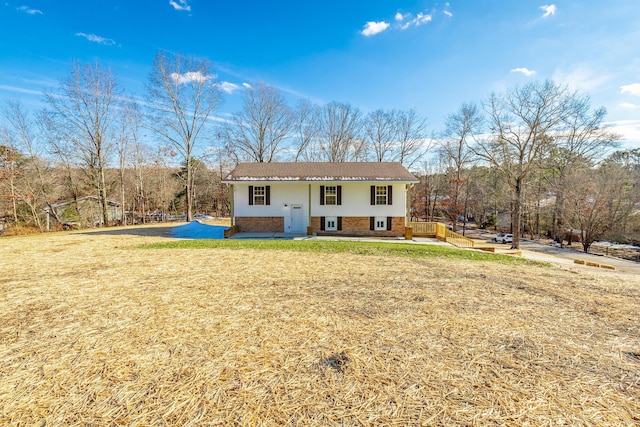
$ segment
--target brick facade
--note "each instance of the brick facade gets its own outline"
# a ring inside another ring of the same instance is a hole
[[[320,235],[334,235],[357,236],[378,236],[391,237],[404,236],[405,230],[405,217],[392,217],[392,230],[370,230],[370,217],[352,217],[342,216],[342,230],[336,231],[327,231],[321,230],[320,221],[321,217],[311,217],[311,225],[315,234]]]
[[[235,217],[235,224],[240,232],[284,232],[284,217],[280,216],[267,216],[263,217]]]

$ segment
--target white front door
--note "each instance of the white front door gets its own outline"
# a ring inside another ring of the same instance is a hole
[[[299,204],[295,204],[291,206],[291,232],[296,233],[300,233],[305,231],[304,224],[304,213],[303,206]]]

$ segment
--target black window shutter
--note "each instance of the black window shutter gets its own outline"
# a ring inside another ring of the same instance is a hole
[[[325,229],[325,217],[320,217],[320,230],[324,231]]]
[[[387,203],[388,205],[392,205],[392,185],[389,185],[388,187],[387,194],[388,198]]]
[[[375,205],[376,203],[376,191],[375,186],[371,186],[371,194],[370,203],[371,205]]]
[[[342,187],[343,186],[339,185],[337,187],[337,205],[341,205],[342,199]]]
[[[253,191],[254,187],[253,186],[249,186],[249,205],[253,205]]]
[[[375,217],[370,217],[370,230],[375,230]]]
[[[270,186],[265,186],[265,205],[270,205]]]
[[[392,230],[392,217],[387,217],[387,230]]]
[[[338,216],[340,217],[337,217],[337,230],[342,230],[342,217]]]
[[[320,188],[320,205],[324,205],[325,203],[325,186],[321,185]]]

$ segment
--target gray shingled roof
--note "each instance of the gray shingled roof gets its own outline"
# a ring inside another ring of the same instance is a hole
[[[417,178],[410,173],[404,166],[396,162],[275,162],[273,163],[241,163],[225,178],[224,182],[263,181],[387,181],[418,182]]]

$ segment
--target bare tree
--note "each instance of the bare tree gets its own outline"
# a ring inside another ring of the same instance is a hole
[[[394,114],[397,145],[397,153],[393,160],[400,162],[409,169],[429,150],[431,143],[427,140],[426,131],[427,124],[425,118],[419,116],[415,109],[398,111]]]
[[[396,142],[396,111],[386,111],[379,109],[370,113],[365,117],[363,126],[365,130],[364,133],[367,141],[375,156],[375,161],[380,162],[391,161],[395,154]]]
[[[185,188],[187,220],[192,220],[192,194],[193,178],[192,157],[204,130],[213,112],[220,104],[222,100],[221,91],[215,76],[210,70],[210,65],[208,61],[160,51],[155,57],[147,86],[147,100],[150,115],[147,126],[175,149],[186,166]]]
[[[135,156],[135,148],[139,147],[139,129],[141,122],[141,116],[136,102],[132,99],[123,99],[120,104],[121,116],[117,130],[116,143],[116,148],[118,160],[118,176],[120,191],[120,202],[122,207],[121,218],[121,224],[125,226],[127,221],[126,208],[126,177],[128,173],[130,164],[130,157]]]
[[[81,193],[78,175],[78,170],[81,166],[78,160],[74,154],[75,150],[72,142],[67,140],[61,135],[56,132],[55,122],[53,119],[53,113],[45,109],[41,111],[38,116],[38,124],[40,128],[40,132],[49,148],[49,151],[56,163],[56,169],[62,173],[62,190],[58,192],[67,197],[76,200],[80,197]],[[60,222],[60,218],[55,218]],[[56,215],[53,211],[51,214]]]
[[[291,134],[293,127],[293,115],[280,91],[275,87],[260,82],[255,85],[246,89],[243,95],[243,109],[233,115],[230,121],[224,128],[224,135],[229,151],[234,153],[234,157],[241,161],[260,162],[271,162],[275,160],[277,154],[284,149],[283,143]]]
[[[17,201],[19,197],[17,193],[16,185],[16,181],[20,175],[19,162],[20,154],[13,145],[13,139],[6,127],[0,128],[0,193],[1,198],[9,202],[14,223],[18,223]],[[9,188],[1,188],[5,186]]]
[[[603,121],[606,115],[606,108],[600,108],[592,112],[589,97],[585,95],[577,95],[569,100],[568,114],[560,125],[558,131],[553,133],[552,142],[546,156],[546,164],[556,197],[551,232],[553,238],[561,239],[564,234],[563,226],[565,218],[565,191],[567,187],[567,180],[570,173],[579,168],[589,167],[593,161],[604,155],[608,149],[615,147],[620,137],[604,126]]]
[[[120,93],[115,79],[110,70],[104,68],[97,62],[93,64],[83,65],[77,62],[73,65],[69,76],[61,80],[57,92],[45,91],[44,96],[50,108],[48,118],[49,132],[56,135],[58,140],[64,140],[72,145],[74,149],[66,153],[78,158],[98,194],[102,212],[102,225],[107,226],[109,222],[107,203],[107,192],[105,174],[109,154],[113,144],[113,126],[119,115],[115,106]]]
[[[469,148],[476,135],[480,132],[483,121],[482,115],[477,105],[463,103],[456,112],[449,115],[446,120],[446,128],[441,143],[441,150],[449,166],[449,180],[451,187],[449,213],[455,232],[458,217],[463,215],[467,203],[461,203],[461,195],[467,184],[467,178],[463,177],[463,170],[474,160],[473,151]]]
[[[332,102],[322,107],[319,118],[318,148],[321,155],[321,159],[330,162],[341,162],[361,160],[366,157],[365,143],[361,135],[362,124],[361,113],[358,109],[348,104]]]
[[[492,136],[475,145],[474,151],[477,155],[499,170],[513,192],[512,211],[513,242],[511,247],[518,250],[520,238],[521,207],[524,186],[531,171],[544,148],[550,143],[549,134],[567,119],[574,94],[567,88],[548,80],[544,82],[531,82],[521,87],[517,87],[500,96],[492,94],[486,106]]]
[[[294,122],[293,126],[294,134],[294,145],[296,149],[296,153],[294,157],[294,161],[298,161],[302,160],[309,161],[314,161],[318,151],[314,144],[319,131],[319,108],[307,99],[302,99],[297,104],[294,111]]]
[[[380,109],[370,113],[365,117],[363,125],[367,148],[372,150],[377,162],[388,161],[400,162],[407,167],[412,167],[429,148],[430,144],[426,137],[426,119],[420,117],[415,109],[407,110],[393,110],[387,111]]]
[[[632,210],[631,195],[633,185],[625,176],[624,171],[616,165],[605,163],[597,169],[585,169],[573,172],[567,177],[567,182],[571,187],[572,191],[567,194],[567,208],[569,221],[573,229],[579,230],[584,252],[588,252],[591,245],[616,223],[625,221],[625,218],[629,216]]]
[[[12,129],[15,136],[15,140],[21,151],[25,153],[28,159],[29,166],[33,169],[34,176],[32,181],[29,176],[27,182],[29,188],[28,192],[32,195],[34,202],[32,209],[34,221],[37,227],[42,231],[42,225],[40,219],[40,209],[42,204],[48,207],[50,212],[55,215],[51,206],[52,201],[50,197],[51,187],[51,170],[37,142],[37,136],[34,123],[29,114],[18,100],[9,100],[4,111],[4,115]]]

